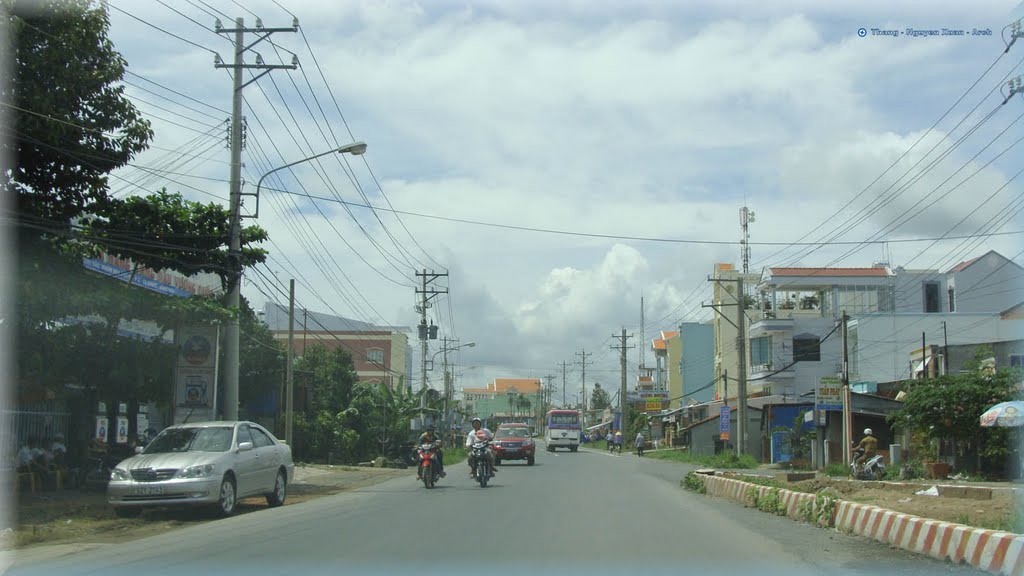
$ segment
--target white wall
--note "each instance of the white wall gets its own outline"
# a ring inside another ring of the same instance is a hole
[[[946,321],[946,331],[949,345],[975,344],[1020,339],[1024,331],[1024,320],[1002,320],[998,315],[986,314],[913,314],[875,315],[859,318],[851,323],[851,328],[856,330],[856,349],[850,349],[851,355],[856,354],[856,375],[851,374],[851,379],[880,382],[910,378],[910,353],[921,348],[923,331],[926,345],[944,346],[942,321]]]

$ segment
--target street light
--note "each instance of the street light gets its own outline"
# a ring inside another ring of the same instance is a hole
[[[226,342],[227,349],[226,354],[225,396],[227,400],[226,412],[229,420],[237,420],[237,415],[239,356],[239,330],[238,317],[236,316],[229,321]],[[286,379],[286,440],[289,445],[294,445],[293,430],[293,358],[294,338],[292,326],[293,318],[293,298],[290,298],[289,329],[289,338],[287,350]],[[277,167],[263,174],[258,182],[255,193],[256,199],[256,210],[253,216],[258,218],[261,183],[271,174],[289,167],[335,153],[361,155],[368,149],[366,143],[359,141]],[[235,209],[232,214],[232,251],[236,264],[232,272],[235,276],[228,298],[228,307],[238,308],[240,299],[240,243],[236,242],[239,231],[239,210]]]
[[[267,176],[283,169],[328,155],[336,153],[341,154],[347,153],[358,156],[364,154],[367,149],[367,144],[363,142],[358,141],[306,158],[275,168],[263,174],[258,182],[255,193],[256,201],[256,209],[254,217],[258,217],[259,209],[259,192],[263,181]]]
[[[449,408],[451,392],[452,387],[448,370],[447,352],[457,350],[461,348],[471,348],[476,346],[476,342],[470,342],[460,345],[452,347],[446,347],[447,339],[442,346],[442,349],[434,354],[431,358],[431,364],[433,367],[433,361],[437,354],[444,353],[443,362],[444,404],[443,420],[444,434],[448,434],[451,427],[450,408]]]

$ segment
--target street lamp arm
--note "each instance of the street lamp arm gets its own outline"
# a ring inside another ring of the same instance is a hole
[[[356,155],[360,155],[364,153],[367,147],[365,143],[361,142],[357,142],[337,148],[280,166],[265,173],[258,182],[256,190],[256,194],[258,195],[263,181],[266,177],[278,171],[331,154],[338,153],[350,153]]]

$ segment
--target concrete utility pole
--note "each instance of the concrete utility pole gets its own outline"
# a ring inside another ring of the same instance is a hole
[[[566,385],[566,372],[567,362],[562,361],[562,397],[563,399],[562,408],[567,408]]]
[[[737,280],[737,298],[738,302],[737,309],[737,321],[739,332],[737,338],[737,347],[739,359],[738,398],[737,430],[739,438],[737,446],[737,454],[742,455],[746,453],[748,446],[748,421],[747,416],[748,406],[746,372],[746,349],[745,296],[743,280],[741,276]]]
[[[550,410],[551,397],[553,390],[550,383],[557,377],[554,375],[546,375],[544,378],[544,382],[542,386],[542,414],[546,415],[547,411]]]
[[[624,421],[626,417],[627,401],[627,349],[636,347],[627,345],[627,339],[634,337],[633,333],[627,336],[625,328],[623,328],[620,335],[613,334],[612,337],[619,339],[621,343],[617,346],[610,347],[620,351],[620,384],[619,399],[620,421],[620,428],[623,427]]]
[[[294,310],[295,288],[295,280],[291,279],[289,283],[289,313],[288,336],[288,345],[286,353],[286,418],[285,431],[287,442],[294,451],[293,423],[294,407],[293,402],[294,380],[293,363],[294,365]]]
[[[447,355],[448,349],[448,342],[452,340],[446,337],[442,339],[443,378],[444,380],[444,406],[443,423],[444,427],[443,434],[448,434],[450,430],[449,417],[449,402],[451,379],[449,372]]]
[[[737,403],[737,438],[736,447],[738,456],[744,454],[747,448],[747,417],[746,344],[746,318],[744,302],[745,298],[743,281],[742,277],[734,279],[713,278],[709,277],[707,281],[718,282],[736,282],[737,288],[735,297],[736,303],[715,303],[708,305],[702,303],[702,307],[714,308],[721,318],[732,324],[737,330],[737,338],[736,343],[739,359],[738,365],[739,369]],[[733,321],[723,314],[720,308],[726,306],[737,306],[737,322]]]
[[[427,311],[430,306],[430,300],[440,294],[448,294],[447,288],[442,289],[428,288],[428,284],[440,277],[448,277],[448,273],[440,273],[428,272],[424,269],[422,273],[418,271],[415,275],[422,278],[422,288],[417,288],[415,292],[421,296],[421,303],[417,308],[421,315],[421,321],[419,327],[419,335],[421,343],[421,387],[422,393],[420,403],[420,426],[421,430],[425,421],[427,378],[427,362],[428,340],[432,339],[436,340],[438,327],[431,324],[428,328],[427,321]]]
[[[587,403],[586,402],[586,377],[587,357],[593,355],[593,353],[586,353],[584,348],[581,353],[575,353],[583,359],[579,363],[582,368],[582,376],[581,380],[582,384],[582,399],[581,406],[583,414],[583,421],[586,422]]]
[[[215,68],[232,68],[233,89],[231,135],[230,184],[229,276],[227,306],[237,310],[240,306],[240,288],[242,275],[241,256],[241,153],[243,146],[242,89],[274,69],[297,69],[298,59],[294,56],[292,65],[267,65],[257,53],[255,64],[244,64],[244,53],[276,32],[297,32],[299,19],[293,19],[293,26],[289,28],[265,28],[258,19],[256,28],[245,28],[244,18],[236,18],[236,28],[224,28],[218,19],[215,24],[215,31],[219,34],[234,34],[234,63],[224,64],[219,55],[215,55]],[[224,416],[225,420],[238,420],[239,380],[239,320],[236,314],[228,322],[225,338],[225,371]],[[245,69],[263,70],[263,73],[244,83],[242,74]],[[247,46],[245,40],[245,33],[255,33],[260,37]]]
[[[842,357],[841,366],[841,378],[843,390],[843,464],[849,466],[851,457],[851,447],[853,435],[852,422],[852,399],[849,386],[847,333],[848,317],[845,310],[842,310],[840,319],[841,325]]]

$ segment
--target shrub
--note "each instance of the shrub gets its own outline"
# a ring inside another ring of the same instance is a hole
[[[706,487],[703,479],[696,472],[691,471],[682,479],[681,484],[684,488],[702,494],[706,494]]]

